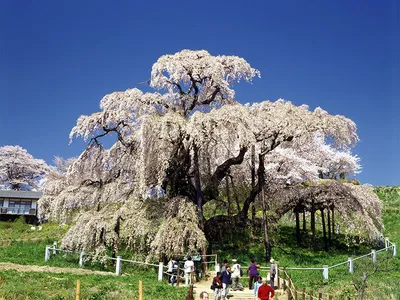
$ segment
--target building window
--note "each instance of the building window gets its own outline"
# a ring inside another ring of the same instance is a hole
[[[2,199],[0,199],[0,207],[3,207],[4,203],[4,200]]]
[[[30,200],[12,200],[10,199],[8,207],[8,213],[11,214],[29,214],[29,209],[30,211],[32,201]]]

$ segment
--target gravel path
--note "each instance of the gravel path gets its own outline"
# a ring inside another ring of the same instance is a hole
[[[68,273],[82,275],[87,275],[91,274],[100,275],[115,276],[115,274],[111,272],[98,271],[94,271],[85,269],[71,268],[65,268],[45,266],[27,265],[23,265],[11,263],[0,263],[0,270],[15,270],[21,272],[38,272],[61,273]]]

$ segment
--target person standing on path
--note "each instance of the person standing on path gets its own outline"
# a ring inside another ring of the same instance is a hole
[[[222,286],[223,288],[221,296],[223,300],[227,299],[227,298],[229,291],[229,287],[231,279],[230,268],[230,266],[226,266],[226,270],[223,272],[222,272],[221,276]]]
[[[184,265],[185,275],[185,286],[189,286],[189,284],[192,284],[192,273],[194,269],[194,262],[192,261],[190,256],[188,256],[186,261]]]
[[[222,262],[221,273],[225,271],[226,269],[227,264],[227,260],[225,258]]]
[[[276,273],[276,264],[274,263],[274,259],[271,259],[270,262],[271,266],[270,264],[270,286],[274,289],[275,289],[275,285],[274,285]]]
[[[253,282],[256,282],[259,274],[258,269],[260,266],[256,264],[254,259],[252,259],[251,262],[250,267],[249,265],[248,270],[247,272],[249,276],[249,290],[252,290],[253,288]]]
[[[232,276],[231,274],[232,282],[232,290],[234,291],[239,290],[243,290],[243,286],[240,283],[241,272],[241,268],[240,264],[237,263],[237,259],[232,259],[233,264],[234,263],[232,267]]]
[[[273,288],[267,284],[267,280],[268,279],[264,278],[262,280],[262,285],[258,288],[258,292],[257,295],[259,300],[266,300],[273,299],[274,295],[275,292]]]
[[[214,290],[213,300],[219,300],[221,296],[223,287],[221,279],[221,273],[219,272],[217,272],[217,274],[213,279],[212,285]]]
[[[255,297],[257,297],[258,293],[258,290],[259,288],[262,284],[262,278],[263,277],[259,276],[258,275],[257,280],[254,284],[254,290],[253,292]]]

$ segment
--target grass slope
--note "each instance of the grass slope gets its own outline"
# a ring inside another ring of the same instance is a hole
[[[288,272],[291,276],[298,291],[304,288],[308,291],[318,292],[333,295],[335,299],[356,299],[357,295],[355,284],[358,288],[361,284],[363,273],[369,275],[367,280],[366,293],[364,299],[400,299],[400,258],[392,256],[392,252],[383,251],[377,254],[378,269],[373,275],[374,267],[370,257],[363,258],[354,262],[354,274],[349,273],[346,264],[329,270],[329,279],[324,281],[321,270],[298,271],[292,270]],[[320,268],[324,265],[332,266],[345,261],[350,257],[357,257],[369,253],[375,247],[363,244],[349,248],[345,245],[343,236],[336,237],[330,250],[326,252],[322,250],[314,251],[310,249],[311,240],[309,235],[303,235],[301,248],[295,244],[295,226],[293,220],[284,219],[276,230],[270,233],[274,246],[272,252],[272,257],[279,262],[281,266],[302,267],[316,267]],[[377,194],[383,202],[383,219],[385,227],[384,235],[397,245],[400,245],[400,187],[382,187],[375,190]],[[228,243],[225,248],[219,251],[220,257],[229,259],[238,258],[242,266],[249,265],[251,256],[255,258],[258,262],[265,266],[263,242],[261,232],[259,238],[252,241],[244,241],[240,235],[231,237],[232,243]],[[322,249],[322,233],[320,229],[317,238],[317,242]],[[262,271],[260,275],[265,276],[267,271]]]
[[[187,293],[187,288],[181,287],[171,287],[165,282],[157,282],[157,268],[134,266],[123,262],[122,271],[124,276],[118,277],[114,276],[59,274],[43,272],[20,272],[8,270],[0,270],[0,300],[7,299],[74,299],[77,278],[81,280],[81,299],[138,299],[138,281],[143,280],[143,294],[145,299],[184,299]],[[78,268],[79,254],[62,254],[52,255],[50,261],[46,263],[44,259],[45,247],[60,239],[66,231],[65,227],[52,224],[44,224],[41,231],[30,229],[30,225],[24,224],[20,219],[15,222],[0,222],[0,262],[11,262],[16,264]],[[84,268],[88,269],[115,272],[115,266],[113,261],[109,261],[104,265],[87,263]],[[122,253],[123,258],[129,258],[129,253]]]

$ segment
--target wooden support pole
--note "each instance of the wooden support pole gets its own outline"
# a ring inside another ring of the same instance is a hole
[[[76,300],[80,300],[80,281],[78,278],[76,288]]]
[[[299,211],[296,207],[294,213],[295,213],[296,225],[296,240],[298,245],[300,245],[301,240],[300,231],[300,222]]]
[[[331,295],[329,295],[328,300],[333,300],[333,296]]]
[[[142,280],[139,280],[139,300],[143,300],[143,289]]]
[[[288,275],[288,283],[289,287],[288,292],[288,300],[289,300],[293,299],[294,295],[292,292],[292,288],[294,291],[294,286],[293,286],[291,277],[292,276]]]
[[[180,274],[179,276],[180,272],[180,268],[178,263],[177,270],[177,277],[176,278],[177,282],[177,286],[179,286],[180,280]]]
[[[332,232],[331,229],[331,220],[330,213],[330,209],[328,206],[327,211],[328,231],[328,238],[329,244],[330,246],[332,241],[331,238],[332,238],[331,233]]]
[[[320,292],[318,296],[318,299],[321,300],[322,300],[322,293]]]
[[[303,288],[302,293],[302,300],[306,300],[306,292],[305,288]]]
[[[313,292],[311,289],[309,293],[310,297],[310,298],[308,299],[313,300]]]
[[[276,268],[277,282],[277,286],[279,290],[280,288],[280,275],[279,266],[279,262],[276,262]]]
[[[316,246],[316,241],[315,224],[315,212],[314,203],[314,199],[312,199],[311,214],[311,222],[312,240],[312,246],[314,250]]]
[[[326,231],[326,227],[324,211],[323,209],[320,209],[322,221],[323,233],[324,247],[325,251],[328,251],[328,244]]]
[[[333,204],[331,208],[332,214],[332,235],[334,235],[335,231],[335,219],[334,210],[334,206]]]

